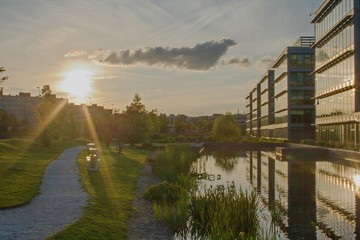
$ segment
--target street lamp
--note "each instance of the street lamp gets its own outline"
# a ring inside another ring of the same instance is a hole
[[[39,95],[37,96],[41,96],[41,92],[40,87],[35,87],[38,89],[39,93]]]

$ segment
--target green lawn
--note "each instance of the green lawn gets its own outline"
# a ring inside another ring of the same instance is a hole
[[[100,157],[100,168],[99,172],[88,172],[84,161],[86,154],[85,150],[81,153],[78,159],[78,164],[80,168],[81,180],[90,197],[88,201],[88,205],[79,221],[71,225],[62,231],[49,238],[52,239],[127,239],[127,222],[132,212],[132,208],[131,203],[135,192],[137,179],[139,173],[142,168],[149,151],[142,150],[138,148],[128,147],[123,149],[123,154],[117,154],[114,149],[104,149]]]
[[[87,172],[85,162],[86,150],[82,151],[77,160],[80,171],[82,184],[90,196],[86,207],[80,220],[50,238],[51,239],[126,239],[127,233],[127,222],[132,212],[131,202],[135,193],[137,178],[142,168],[149,151],[144,150],[134,147],[125,147],[122,154],[117,154],[115,149],[102,149],[100,157],[100,170],[97,172]],[[87,141],[54,141],[50,148],[45,148],[39,143],[28,140],[10,139],[10,140],[0,140],[0,208],[4,208],[15,207],[27,203],[39,193],[39,189],[46,166],[58,156],[64,149],[78,145],[86,145]]]
[[[27,203],[39,193],[39,189],[46,166],[58,156],[63,150],[72,146],[83,145],[87,143],[85,140],[71,141],[53,141],[50,148],[45,148],[40,144],[31,140],[15,139],[0,140],[0,209],[3,208],[15,207]]]

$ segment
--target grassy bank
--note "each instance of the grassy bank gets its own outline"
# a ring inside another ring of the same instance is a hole
[[[69,141],[53,141],[50,148],[46,148],[37,142],[29,140],[17,139],[0,140],[0,208],[9,208],[14,207],[28,203],[34,197],[39,193],[39,189],[46,166],[52,161],[65,149],[74,146],[87,144],[85,140]]]
[[[104,149],[100,158],[100,172],[87,172],[85,162],[85,151],[79,156],[78,161],[82,182],[90,197],[86,208],[80,220],[67,228],[51,237],[49,239],[126,239],[127,231],[127,222],[132,210],[131,202],[135,193],[137,178],[145,160],[145,158],[150,152],[136,148],[129,147],[123,149],[122,154],[117,154],[114,149]]]

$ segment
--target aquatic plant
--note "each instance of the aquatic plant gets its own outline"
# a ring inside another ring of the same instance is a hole
[[[191,233],[197,235],[206,236],[210,239],[247,239],[256,238],[259,234],[259,218],[258,214],[261,209],[261,205],[258,197],[255,192],[249,193],[236,189],[234,185],[228,185],[226,186],[220,185],[214,188],[203,189],[202,191],[193,192],[190,198],[191,202],[189,208],[190,217]]]

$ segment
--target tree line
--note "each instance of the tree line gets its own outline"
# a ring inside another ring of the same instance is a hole
[[[41,91],[39,104],[33,109],[37,121],[36,128],[32,128],[30,121],[26,119],[19,120],[13,115],[0,110],[0,138],[19,136],[35,136],[42,142],[44,146],[50,146],[52,139],[59,139],[92,138],[92,131],[95,131],[96,136],[108,146],[114,141],[119,145],[125,143],[133,144],[140,143],[149,143],[160,140],[167,141],[171,138],[176,138],[174,141],[190,140],[209,141],[213,140],[227,142],[239,140],[241,133],[233,115],[228,113],[217,118],[215,121],[206,116],[199,116],[190,120],[184,115],[177,115],[174,120],[173,125],[175,132],[169,138],[169,121],[167,116],[156,109],[148,110],[143,103],[139,94],[135,94],[132,102],[121,112],[114,112],[110,109],[94,106],[77,106],[73,104],[68,104],[67,100],[56,98],[49,85],[44,85]],[[86,111],[80,107],[86,108],[90,119],[91,127],[84,116],[80,111]]]

